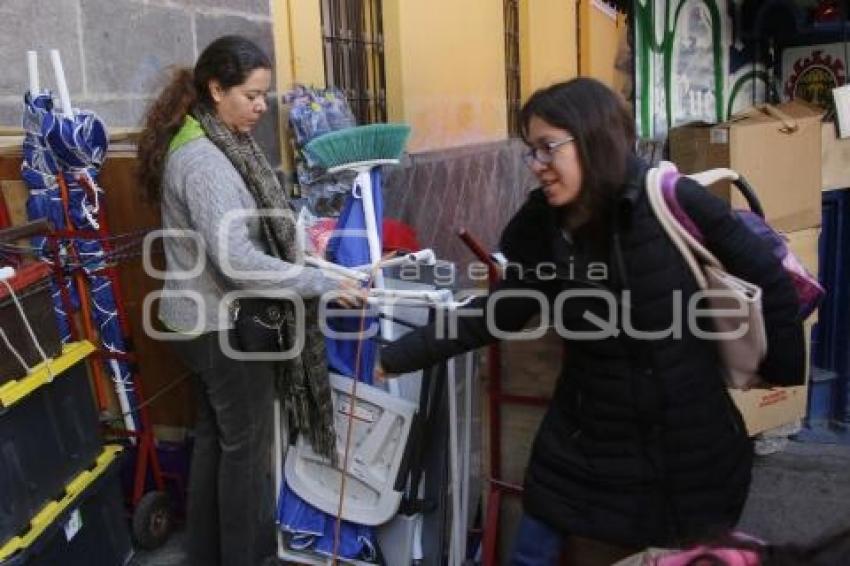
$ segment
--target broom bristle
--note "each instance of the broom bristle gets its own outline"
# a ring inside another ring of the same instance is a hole
[[[327,169],[353,163],[377,160],[390,159],[394,160],[400,157],[403,151],[411,128],[405,124],[371,124],[369,125],[352,127],[327,133],[312,140],[305,146],[305,151],[321,166]]]

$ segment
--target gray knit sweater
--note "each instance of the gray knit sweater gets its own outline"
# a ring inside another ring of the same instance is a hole
[[[304,297],[314,297],[337,287],[337,283],[314,268],[288,263],[266,254],[259,219],[255,216],[228,219],[227,214],[236,211],[256,211],[256,205],[243,180],[226,156],[208,139],[200,138],[189,142],[175,150],[167,157],[162,186],[162,223],[165,230],[189,231],[196,236],[171,237],[167,232],[163,238],[167,273],[159,306],[159,319],[171,329],[183,332],[224,330],[233,327],[231,316],[220,311],[220,304],[229,310],[230,305],[225,296],[230,291],[256,291],[284,289]]]

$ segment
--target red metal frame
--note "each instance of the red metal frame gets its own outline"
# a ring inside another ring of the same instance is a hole
[[[0,229],[5,228],[11,226],[11,218],[5,198],[2,192],[0,192]]]
[[[483,530],[482,547],[482,566],[496,566],[498,559],[499,526],[500,508],[503,495],[518,496],[522,495],[522,487],[502,481],[501,454],[501,408],[503,404],[546,407],[550,400],[544,397],[503,393],[502,386],[501,348],[497,342],[487,347],[488,381],[489,444],[490,452],[490,474],[488,489],[487,508]],[[498,266],[478,241],[464,228],[457,233],[459,237],[478,259],[488,266],[488,278],[491,288],[500,280],[501,274]]]
[[[135,465],[133,491],[130,502],[134,508],[144,495],[149,471],[156,489],[162,492],[165,488],[164,475],[161,470],[150,418],[146,404],[142,384],[137,371],[131,365],[135,395],[138,403],[140,430],[132,431],[108,426],[104,427],[110,435],[135,440],[137,445],[137,456]],[[65,285],[66,276],[59,256],[59,240],[72,238],[99,239],[107,255],[111,250],[105,204],[100,202],[99,228],[95,230],[78,230],[73,228],[68,208],[68,188],[61,171],[57,176],[65,210],[66,230],[53,230],[47,236],[54,258],[54,270],[64,307],[69,314],[69,325],[73,339],[78,339],[79,333],[70,315],[72,311],[70,298]],[[138,359],[132,352],[125,354],[109,352],[99,348],[92,356],[89,365],[92,370],[99,407],[103,411],[108,405],[107,378],[104,373],[103,360],[115,359],[136,365]],[[89,294],[82,268],[75,268],[72,278],[79,294],[84,336],[96,347],[100,342],[92,320],[89,301]],[[131,334],[122,295],[118,271],[114,265],[108,265],[96,271],[110,280],[114,295],[117,314],[125,343],[130,350],[132,346]],[[86,177],[82,176],[77,180],[92,194],[94,190]],[[75,248],[71,246],[73,259],[79,259]]]

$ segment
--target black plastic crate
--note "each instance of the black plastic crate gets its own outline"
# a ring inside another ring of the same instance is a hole
[[[69,486],[63,499],[51,504],[55,507],[46,510],[43,524],[35,522],[33,532],[17,541],[15,552],[0,562],[0,566],[123,566],[131,560],[133,553],[125,509],[123,502],[118,474],[119,465],[114,448],[108,447],[98,460],[98,464],[93,470],[84,472]]]
[[[59,333],[53,304],[49,266],[43,263],[34,263],[19,269],[16,275],[8,281],[23,308],[24,313],[46,355],[51,358],[59,355],[61,348]],[[28,366],[32,367],[41,362],[42,358],[6,285],[0,283],[0,326],[14,349],[23,359]],[[4,340],[0,340],[0,385],[10,380],[17,379],[26,375],[26,371]]]
[[[0,387],[0,426],[0,545],[27,529],[30,521],[48,501],[55,500],[65,492],[65,486],[82,471],[90,467],[101,452],[103,446],[97,412],[90,386],[84,358],[94,349],[87,343],[81,342],[66,347],[66,353],[51,364],[56,372],[52,381],[45,383],[47,371],[43,369],[23,380]],[[27,390],[30,385],[32,390],[15,392],[14,388]]]

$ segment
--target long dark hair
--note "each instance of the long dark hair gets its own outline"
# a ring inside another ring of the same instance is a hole
[[[582,186],[575,203],[568,205],[569,209],[581,211],[588,217],[587,226],[595,232],[599,231],[608,221],[610,206],[627,178],[627,156],[633,152],[636,137],[634,121],[624,101],[614,92],[602,83],[592,78],[577,78],[537,90],[522,107],[520,117],[523,138],[527,140],[529,124],[532,117],[536,116],[552,126],[566,130],[575,138],[575,144],[582,170]]]
[[[138,162],[137,177],[146,197],[153,202],[159,202],[162,178],[169,144],[182,125],[184,118],[197,103],[212,107],[213,103],[209,88],[210,81],[215,80],[225,89],[242,84],[251,72],[257,69],[272,69],[271,60],[255,43],[241,36],[230,35],[218,38],[206,47],[199,57],[193,70],[188,68],[173,69],[170,80],[146,111],[138,147]]]

